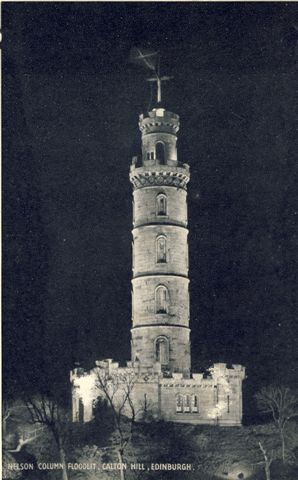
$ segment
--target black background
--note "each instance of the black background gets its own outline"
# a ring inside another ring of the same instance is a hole
[[[4,381],[7,394],[17,395],[23,382],[31,389],[40,389],[44,382],[69,395],[69,370],[77,360],[90,367],[96,358],[112,357],[123,362],[130,357],[131,293],[131,190],[128,174],[131,157],[139,153],[138,115],[150,106],[150,93],[145,70],[128,62],[130,48],[135,45],[158,49],[162,57],[162,73],[175,76],[164,88],[164,105],[182,118],[178,144],[179,160],[190,164],[189,205],[192,352],[193,369],[218,361],[241,363],[247,367],[245,405],[249,412],[249,399],[260,386],[273,382],[295,385],[297,381],[297,256],[298,252],[297,151],[297,68],[298,4],[275,3],[6,3],[2,4],[3,20],[3,118],[4,330]]]

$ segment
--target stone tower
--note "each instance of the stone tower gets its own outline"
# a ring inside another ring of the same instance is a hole
[[[116,386],[113,396],[114,408],[120,408],[123,415],[132,416],[131,404],[138,412],[137,420],[143,421],[147,416],[149,404],[152,418],[174,422],[231,426],[241,425],[242,415],[242,383],[245,377],[245,368],[240,365],[213,364],[206,372],[195,373],[191,371],[189,315],[188,245],[187,185],[190,177],[188,165],[177,161],[177,133],[179,129],[179,116],[161,107],[159,100],[156,108],[138,118],[142,137],[142,158],[134,157],[130,169],[130,180],[133,186],[133,247],[131,357],[124,368],[110,358],[96,361],[93,369],[76,368],[71,372],[73,421],[90,421],[93,417],[93,407],[99,398],[108,398],[102,389],[102,379],[106,379],[111,387]],[[169,77],[157,77],[158,95],[156,99],[160,100],[161,81]],[[123,404],[123,398],[127,398],[127,386],[130,385],[130,399]]]
[[[187,378],[191,369],[190,352],[189,306],[187,203],[187,186],[190,176],[188,165],[178,162],[177,151],[177,133],[179,129],[179,116],[160,107],[139,116],[139,126],[142,136],[142,158],[134,157],[130,172],[130,180],[133,186],[133,227],[132,316],[131,344],[132,362],[143,372],[151,373],[158,368],[169,374],[176,372]]]

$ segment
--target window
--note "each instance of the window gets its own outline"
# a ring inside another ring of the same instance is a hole
[[[192,395],[192,409],[191,407],[192,412],[198,412],[198,399],[197,395]]]
[[[151,152],[151,158],[152,160],[156,157],[154,157],[154,152]]]
[[[176,395],[176,413],[197,413],[199,412],[198,403],[198,396],[196,395],[183,395],[179,393],[179,394]]]
[[[80,423],[83,423],[84,421],[84,406],[82,398],[79,398],[79,404],[78,419]]]
[[[156,258],[157,263],[167,263],[166,241],[166,237],[162,236],[159,236],[156,241]]]
[[[158,337],[156,340],[155,345],[156,361],[160,362],[161,366],[165,366],[168,364],[169,358],[169,343],[167,338],[165,337]]]
[[[186,413],[190,412],[190,397],[189,395],[185,395],[184,402],[184,412],[186,412]]]
[[[230,397],[228,394],[227,399],[227,413],[230,413]]]
[[[164,286],[159,286],[156,288],[155,295],[155,310],[157,314],[166,314],[168,310],[168,292],[166,287]]]
[[[164,165],[165,165],[165,151],[164,144],[161,142],[157,142],[156,145],[156,158],[159,164]]]
[[[166,195],[162,194],[160,194],[157,196],[156,203],[157,204],[156,206],[157,216],[163,216],[167,215],[167,199]]]
[[[179,413],[183,412],[183,398],[181,394],[178,394],[176,397],[176,412]]]
[[[143,407],[144,413],[146,413],[148,412],[148,404],[147,395],[148,394],[144,393],[144,400],[143,404],[144,408]]]

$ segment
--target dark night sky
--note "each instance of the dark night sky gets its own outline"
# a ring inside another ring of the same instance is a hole
[[[90,366],[95,358],[110,357],[124,362],[130,356],[131,192],[128,175],[131,156],[139,153],[138,114],[148,107],[150,92],[145,80],[147,72],[128,62],[130,48],[135,45],[158,48],[162,55],[162,71],[175,77],[166,87],[164,97],[166,107],[180,115],[179,160],[190,164],[192,176],[189,191],[192,356],[194,366],[200,367],[211,361],[242,362],[248,369],[247,390],[250,394],[264,384],[272,381],[292,383],[297,380],[297,260],[298,256],[297,141],[297,92],[298,6],[294,3],[86,3],[3,3],[3,103],[4,211],[4,381],[8,391],[18,390],[22,378],[27,384],[58,381],[68,389],[68,372],[76,359]]]

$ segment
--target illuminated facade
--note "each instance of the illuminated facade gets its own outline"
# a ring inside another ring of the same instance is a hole
[[[120,384],[115,400],[121,402],[128,378],[133,378],[133,387],[129,393],[140,420],[149,407],[153,418],[171,421],[197,424],[240,425],[242,418],[242,382],[245,376],[245,369],[240,365],[215,364],[207,373],[192,373],[191,368],[189,313],[189,279],[187,187],[190,177],[190,170],[187,164],[178,162],[177,147],[177,133],[179,129],[179,116],[159,107],[139,117],[139,126],[142,136],[142,156],[133,158],[130,170],[130,180],[133,186],[133,225],[132,306],[131,359],[124,369],[110,359],[96,362],[96,366],[89,372],[77,368],[71,372],[73,400],[73,421],[91,421],[94,402],[97,398],[105,395],[99,387],[98,379],[105,377]],[[125,414],[129,415],[128,405],[124,407]]]

